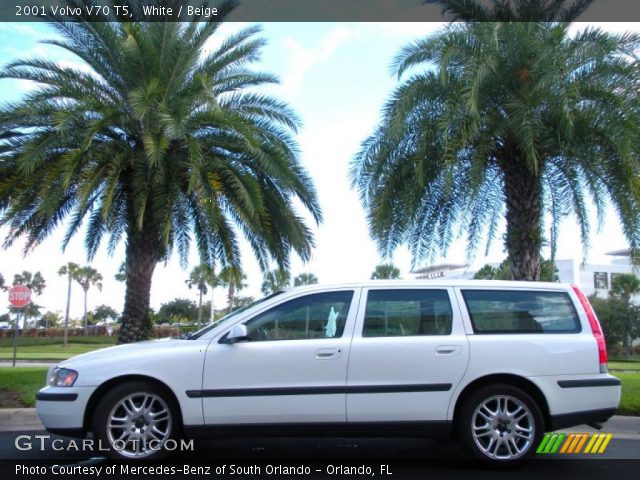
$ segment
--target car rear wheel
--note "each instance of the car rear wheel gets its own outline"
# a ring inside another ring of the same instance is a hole
[[[165,390],[151,383],[139,381],[123,383],[109,391],[97,405],[93,422],[93,434],[109,449],[108,457],[119,460],[145,460],[162,458],[166,453],[165,443],[172,438],[177,430],[177,408],[173,399]]]
[[[544,432],[544,422],[540,409],[534,400],[525,391],[508,385],[492,385],[480,389],[472,393],[463,403],[458,425],[460,436],[467,449],[477,458],[495,464],[512,464],[522,461],[532,455]]]

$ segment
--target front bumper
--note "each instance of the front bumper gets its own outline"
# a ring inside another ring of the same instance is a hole
[[[94,391],[96,387],[55,387],[47,386],[40,390],[36,396],[36,413],[48,431],[62,434],[69,435],[71,434],[62,432],[70,432],[81,433],[84,429],[84,414],[91,395]]]

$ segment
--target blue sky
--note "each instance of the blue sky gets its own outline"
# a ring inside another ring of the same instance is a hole
[[[310,270],[324,282],[357,281],[367,279],[380,259],[373,242],[369,237],[364,213],[355,191],[350,189],[348,174],[349,164],[361,142],[374,128],[382,105],[398,82],[389,72],[390,62],[404,44],[442,28],[440,24],[384,23],[273,23],[263,25],[263,35],[268,41],[259,69],[280,75],[282,83],[270,91],[290,104],[302,119],[304,125],[298,136],[302,160],[315,182],[325,217],[323,224],[314,229],[317,247],[309,264],[304,266],[297,258],[293,264],[293,275]],[[59,267],[67,262],[86,263],[81,234],[77,236],[64,253],[60,247],[63,231],[59,231],[26,257],[22,256],[20,244],[0,253],[0,272],[10,282],[14,274],[24,269],[42,272],[49,284],[44,294],[33,300],[47,310],[64,311],[66,289],[65,283],[56,273]],[[79,61],[57,48],[39,44],[38,40],[55,37],[55,33],[45,24],[0,23],[0,66],[18,58],[43,55],[70,66],[84,68]],[[184,282],[189,272],[181,270],[175,257],[169,263],[158,265],[154,278],[151,302],[153,309],[175,297],[197,298],[197,292],[188,289]],[[125,287],[112,278],[125,255],[121,247],[112,258],[102,249],[92,263],[105,277],[103,292],[90,292],[89,309],[104,302],[121,311]],[[605,252],[626,246],[619,224],[611,211],[602,232],[597,234],[595,217],[589,261],[606,261]],[[570,217],[561,228],[558,258],[580,257],[578,230]],[[245,244],[243,258],[249,286],[242,294],[259,296],[262,275]],[[0,80],[0,102],[15,100],[34,86],[9,80]],[[498,239],[486,258],[483,250],[478,252],[472,266],[477,267],[488,262],[499,262],[504,256],[502,245]],[[399,248],[393,258],[405,278],[410,278],[411,259],[405,248]],[[459,263],[465,262],[464,240],[460,240],[453,245],[448,255],[437,260]],[[80,289],[76,287],[72,304],[72,316],[80,317],[82,303]],[[639,24],[602,25],[609,30],[640,30]],[[234,23],[225,25],[220,34],[225,35],[245,25]],[[224,306],[224,290],[219,288],[214,297],[218,306]],[[3,295],[0,299],[0,313],[6,310],[7,302]],[[199,263],[194,253],[191,265]]]

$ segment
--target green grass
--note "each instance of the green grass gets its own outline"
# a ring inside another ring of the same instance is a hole
[[[37,391],[45,385],[47,368],[23,367],[12,368],[8,367],[6,368],[0,368],[0,408],[25,407],[33,407],[35,404],[35,395]]]
[[[608,367],[611,372],[623,372],[627,371],[634,372],[640,372],[640,362],[633,362],[613,361],[608,362]]]
[[[640,416],[640,373],[625,373],[614,373],[614,375],[622,380],[622,396],[618,414],[623,415],[629,415]]]
[[[72,343],[65,347],[60,343],[52,345],[32,345],[24,346],[19,343],[17,351],[17,360],[37,360],[42,361],[51,360],[55,361],[59,360],[63,360],[73,356],[110,346],[111,345],[96,343],[90,344]],[[3,347],[0,347],[0,360],[6,361],[13,359],[13,347]]]
[[[76,337],[68,337],[68,344],[87,344],[110,345],[115,344],[116,338],[113,336],[80,336]],[[58,345],[63,343],[62,337],[19,337],[19,346],[53,345]],[[13,347],[13,337],[8,337],[6,338],[0,338],[0,347]]]

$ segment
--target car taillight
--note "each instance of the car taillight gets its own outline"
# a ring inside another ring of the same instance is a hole
[[[590,303],[587,298],[577,285],[573,285],[572,287],[580,302],[587,316],[593,334],[596,340],[598,348],[600,369],[600,373],[608,373],[607,360],[607,352],[605,340],[600,324],[594,311]]]

